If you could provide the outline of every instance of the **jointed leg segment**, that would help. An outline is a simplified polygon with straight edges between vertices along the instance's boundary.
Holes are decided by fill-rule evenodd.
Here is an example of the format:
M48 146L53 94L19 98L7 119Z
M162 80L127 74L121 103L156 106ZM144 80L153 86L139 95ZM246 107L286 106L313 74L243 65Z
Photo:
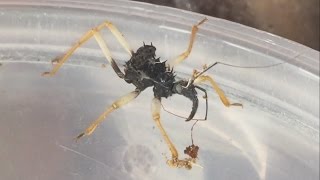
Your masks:
M177 167L179 168L184 167L188 169L191 169L193 164L195 164L196 159L194 158L187 158L183 160L180 160L178 157L178 153L174 145L171 141L168 135L164 129L161 123L160 116L160 112L161 104L160 99L156 98L155 97L152 101L152 114L153 118L163 137L168 146L172 156L170 160L167 161L167 164L172 167Z
M168 62L170 67L172 67L180 63L188 57L191 52L196 35L196 34L198 31L198 26L199 26L204 23L204 22L208 20L209 19L205 18L197 24L195 25L193 25L191 33L190 38L189 44L187 50L174 59L173 59Z
M106 109L106 111L102 114L92 123L91 124L83 133L79 134L76 138L77 140L82 137L85 136L91 135L100 123L105 120L108 115L115 110L121 107L130 102L134 99L140 94L140 90L136 90L122 97L116 101L110 106Z
M164 129L161 123L160 118L160 108L161 104L159 99L155 98L154 98L152 102L152 116L154 120L155 121L158 128L159 128L162 135L164 137L165 141L169 147L170 150L172 154L172 159L178 159L178 153L174 145L171 141Z
M107 21L90 30L83 35L78 42L74 45L67 51L63 57L54 59L52 62L58 62L50 72L44 72L43 75L48 76L53 76L68 59L74 52L77 49L91 38L94 36L96 41L97 41L104 54L106 58L112 66L118 75L118 76L122 78L124 76L117 65L113 59L112 60L111 54L105 42L101 36L99 32L103 29L102 28L106 27L109 29L119 42L130 55L132 55L133 51L132 50L129 46L127 42L124 38L123 36L117 28L110 22Z
M219 96L222 102L226 107L235 106L240 106L242 107L243 105L239 103L230 103L230 102L227 98L224 93L219 87L217 83L216 83L212 77L206 75L202 75L198 77L194 80L194 84L198 84L204 82L209 82Z

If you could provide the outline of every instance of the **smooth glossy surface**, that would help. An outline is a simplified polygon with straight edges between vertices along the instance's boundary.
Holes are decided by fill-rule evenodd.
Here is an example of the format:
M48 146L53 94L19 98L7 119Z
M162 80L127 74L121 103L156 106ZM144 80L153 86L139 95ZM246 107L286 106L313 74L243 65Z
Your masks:
M267 65L284 61L289 63L274 67L262 69L238 69L222 66L218 66L207 72L215 78L232 102L242 102L245 108L225 108L209 86L204 86L209 92L209 114L207 122L201 122L194 128L195 144L200 146L199 163L203 168L194 167L191 171L169 168L165 163L164 155L169 156L169 151L151 117L151 100L153 96L151 89L146 90L134 102L111 114L92 136L82 139L77 143L72 140L113 101L135 88L117 77L108 64L106 68L101 68L101 64L106 63L100 50L93 40L80 49L54 77L48 78L39 76L43 72L51 69L50 60L62 54L87 30L107 19L113 22L123 33L134 50L144 43L152 42L157 48L157 55L164 60L172 58L184 51L187 46L191 26L203 18L199 15L161 7L123 1L110 1L102 3L62 2L0 2L0 97L0 175L4 179L176 179L319 179L319 85L318 52L274 36L235 24L212 18L201 27L192 53L187 61L175 68L178 76L188 78L194 68L201 69L202 65L220 61L243 66ZM162 119L165 127L182 156L184 148L190 144L190 130L192 123L185 123L184 120L163 112ZM175 96L163 102L167 108L177 113L187 115L191 109L191 103L183 98ZM117 61L120 65L129 57L108 31L104 31L104 35ZM198 117L204 114L204 99L200 105Z

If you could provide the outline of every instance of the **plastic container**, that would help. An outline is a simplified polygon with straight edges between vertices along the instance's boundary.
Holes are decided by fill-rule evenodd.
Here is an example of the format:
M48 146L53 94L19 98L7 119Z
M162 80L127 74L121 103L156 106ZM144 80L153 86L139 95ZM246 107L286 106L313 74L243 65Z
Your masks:
M243 66L258 66L286 62L285 64L268 68L242 69L217 65L206 73L213 76L232 102L241 102L245 108L225 108L210 86L204 85L209 93L209 113L207 121L198 123L194 130L194 143L200 147L198 163L204 168L195 167L191 170L169 168L166 164L164 155L170 156L169 151L152 119L150 106L153 96L152 89L146 90L133 102L111 114L105 122L90 136L75 142L73 138L81 132L117 98L133 90L133 86L126 83L117 77L108 64L105 69L100 66L106 62L96 42L92 40L82 47L54 77L48 78L39 75L51 69L50 60L61 55L87 31L105 20L112 21L125 36L132 48L136 50L144 42L148 44L152 42L157 48L157 54L162 60L171 59L185 50L188 43L191 26L203 18L203 15L170 8L126 1L100 1L89 2L77 1L0 1L0 8L0 179L78 179L273 179L319 179L319 52L280 37L220 19L208 17L209 21L201 26L192 52L187 61L174 68L180 78L189 78L193 69L201 69L204 64L210 64L217 61ZM190 129L192 124L162 111L162 123L183 157L183 149L190 144ZM182 97L174 96L163 101L165 106L176 113L187 115L191 109L191 103ZM109 31L105 30L103 34L117 62L122 65L129 57ZM196 117L203 117L205 101L200 97L200 107Z

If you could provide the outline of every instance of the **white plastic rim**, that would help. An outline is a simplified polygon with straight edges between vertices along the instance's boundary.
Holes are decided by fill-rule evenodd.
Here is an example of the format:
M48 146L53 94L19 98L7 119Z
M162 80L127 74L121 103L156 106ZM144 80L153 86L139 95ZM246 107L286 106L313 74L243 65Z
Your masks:
M133 86L119 80L109 66L101 69L101 65L106 62L94 39L77 51L55 77L47 79L40 76L41 72L51 70L50 60L61 55L87 31L105 20L112 21L124 35L134 50L141 46L143 41L148 44L152 42L157 48L157 55L163 60L173 58L186 49L192 25L205 17L199 14L160 6L128 1L93 1L0 1L0 148L0 174L6 179L187 179L319 179L319 52L289 40L261 31L238 24L211 17L201 26L192 52L187 60L175 68L178 78L189 78L193 69L201 69L203 65L219 61L242 66L261 66L284 62L285 64L269 68L241 69L219 66L209 70L207 74L213 76L232 102L242 102L245 108L225 108L210 86L204 85L209 95L209 115L207 121L199 123L195 130L195 142L200 146L199 163L204 169L194 167L191 171L172 169L165 165L165 158L160 154L170 155L165 143L161 141L160 133L154 126L150 110L150 103L153 94L150 88L133 103L116 112L91 136L77 143L72 140L76 134L83 130L105 107L124 94L133 90ZM190 142L190 125L179 118L163 112L162 117L166 129L183 157L183 150ZM117 62L122 65L129 57L107 29L103 34ZM188 114L191 106L187 100L176 96L163 102L171 110L179 114ZM201 106L196 117L201 117L204 112L203 99L199 97Z
M319 52L300 44L281 37L252 28L225 20L209 17L210 21L201 29L204 31L209 31L209 33L222 38L231 39L236 44L243 45L251 49L260 51L272 56L285 60L312 73L319 75ZM148 17L148 18L160 21L166 21L189 26L205 16L200 14L177 9L144 3L128 1L126 0L110 0L112 1L97 0L93 2L89 2L84 0L50 1L17 1L4 1L0 2L0 5L5 6L15 5L22 6L37 6L60 7L64 7L77 8L86 10L89 9L100 11L108 11L116 13L124 14L128 12L133 16Z

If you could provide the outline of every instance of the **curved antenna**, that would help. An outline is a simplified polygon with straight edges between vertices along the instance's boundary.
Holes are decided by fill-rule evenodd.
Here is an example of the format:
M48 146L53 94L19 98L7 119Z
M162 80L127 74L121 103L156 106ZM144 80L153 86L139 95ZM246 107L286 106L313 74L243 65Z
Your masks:
M180 115L177 114L170 111L166 109L162 103L161 102L162 109L166 112L175 116L183 119L187 119L187 117ZM205 121L208 119L202 118L194 118L190 120L199 121Z
M197 86L194 87L204 92L205 96L204 97L206 100L206 110L205 117L203 118L194 118L190 120L202 121L206 121L207 120L208 110L208 97L207 92L204 88ZM175 116L183 119L187 119L188 118L181 115L179 115L170 111L166 109L162 103L161 102L162 109L166 112Z
M192 145L194 145L193 134L193 129L194 127L198 121L197 119L193 124L191 128L191 139Z
M236 65L220 62L216 61L218 62L216 62L209 66L199 73L194 77L192 77L190 81L191 81L192 84L194 80L210 69L214 66L218 64L219 64L231 67L237 68L254 69L264 68L268 68L284 64L288 63L287 62L275 63L275 64L260 66L242 66ZM304 53L298 53L298 54L294 56L291 58L289 59L295 59L303 54Z
M277 66L285 63L287 62L283 62L269 65L259 66L241 66L230 64L225 63L221 62L216 62L212 64L199 73L194 77L193 76L193 80L194 80L203 74L214 66L219 64L231 67L238 68L245 68L245 69L249 68L253 69L260 68L267 68Z
M205 96L204 97L206 100L206 109L205 118L203 119L192 119L190 120L195 120L195 121L192 126L191 129L191 139L192 145L194 144L193 135L193 131L194 127L198 121L205 121L207 120L208 110L208 98L206 90L204 88L197 86L194 87L204 92ZM165 111L175 116L181 118L186 119L188 118L180 115L178 115L176 114L171 112L164 107L162 103L161 104L161 105L164 111Z
M191 139L192 145L194 144L193 135L193 131L194 127L198 121L206 121L207 119L207 117L203 118L205 119L197 119L195 118L190 120L194 120L195 121L192 126L191 129ZM188 118L180 115L178 115L174 113L169 111L170 110L165 109L165 108L161 102L161 105L164 111L166 111L166 112L171 114L175 116L183 119L187 119ZM207 111L207 107L206 110ZM207 116L207 112L206 113Z
M251 69L260 68L267 68L276 66L287 63L285 62L283 62L269 65L261 66L240 66L226 63L220 62L218 62L218 61L214 63L207 67L199 73L198 73L194 76L193 76L188 80L188 84L184 87L187 88L192 84L194 83L194 80L201 76L203 74L214 66L219 64L232 67L237 68L253 68ZM300 54L295 57L293 58L295 58L300 55Z

